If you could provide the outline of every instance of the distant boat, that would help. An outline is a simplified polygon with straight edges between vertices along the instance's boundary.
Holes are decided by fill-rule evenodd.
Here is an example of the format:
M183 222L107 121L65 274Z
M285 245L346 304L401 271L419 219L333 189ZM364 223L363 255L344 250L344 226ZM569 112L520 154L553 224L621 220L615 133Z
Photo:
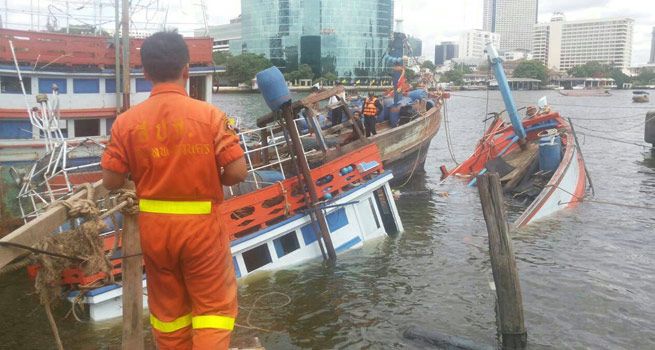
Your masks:
M603 97L612 95L609 90L605 89L576 89L577 86L573 86L573 90L558 90L559 93L564 96L575 97Z
M638 103L648 103L649 101L649 93L645 91L637 90L639 91L633 91L633 95L632 98L633 102Z

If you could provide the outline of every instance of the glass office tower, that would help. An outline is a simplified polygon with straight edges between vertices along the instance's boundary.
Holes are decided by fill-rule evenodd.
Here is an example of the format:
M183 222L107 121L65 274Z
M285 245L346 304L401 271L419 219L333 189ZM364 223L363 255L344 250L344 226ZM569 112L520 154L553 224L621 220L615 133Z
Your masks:
M388 43L393 27L393 0L241 0L242 10L242 40L238 46L230 48L235 55L244 52L263 54L277 66L287 71L293 71L301 64L309 64L317 75L323 75L330 72L341 78L373 78L385 75L381 58L387 49Z

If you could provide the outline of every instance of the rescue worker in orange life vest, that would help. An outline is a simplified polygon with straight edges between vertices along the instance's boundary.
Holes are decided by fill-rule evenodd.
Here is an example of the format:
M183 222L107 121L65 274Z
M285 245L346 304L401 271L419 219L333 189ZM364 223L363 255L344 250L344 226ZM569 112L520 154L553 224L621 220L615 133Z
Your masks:
M237 287L227 231L222 233L218 209L223 199L222 186L237 184L246 178L247 168L239 140L225 114L213 105L190 98L185 89L189 75L189 52L183 37L175 32L158 32L147 38L143 43L140 51L145 77L154 83L151 94L147 100L120 115L113 124L110 141L102 157L103 183L110 190L122 187L128 174L135 183L140 212L138 220L147 281L151 326L158 349L202 350L227 349L237 313Z
M382 112L383 108L382 104L373 92L369 92L367 99L365 100L363 104L361 113L364 117L364 122L366 137L370 137L372 135L376 135L376 128L377 116Z

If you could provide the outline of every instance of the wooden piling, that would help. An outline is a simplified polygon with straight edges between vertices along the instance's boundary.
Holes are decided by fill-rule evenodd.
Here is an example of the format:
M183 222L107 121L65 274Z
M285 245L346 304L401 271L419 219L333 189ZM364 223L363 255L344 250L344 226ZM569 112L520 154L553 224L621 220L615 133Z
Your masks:
M489 238L489 246L493 275L496 288L498 308L500 321L499 328L502 335L503 349L523 349L527 344L527 332L525 327L520 283L506 216L503 206L503 193L499 175L495 173L479 175L477 179L480 198Z
M144 350L143 322L143 288L142 283L143 277L141 249L137 219L137 215L125 215L122 236L122 254L127 257L122 259L122 271L123 293L122 297L123 315L122 349L127 350Z

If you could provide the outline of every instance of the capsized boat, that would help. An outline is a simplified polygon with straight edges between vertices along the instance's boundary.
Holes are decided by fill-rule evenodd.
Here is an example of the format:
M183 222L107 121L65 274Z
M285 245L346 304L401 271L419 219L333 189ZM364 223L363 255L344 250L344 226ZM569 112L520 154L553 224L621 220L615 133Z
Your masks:
M633 102L638 103L645 103L649 102L649 93L645 91L639 90L637 91L633 91L633 95L632 98Z
M527 118L520 120L497 52L492 45L488 45L487 49L511 122L507 123L498 114L478 143L474 152L468 159L452 170L447 175L465 178L470 186L474 186L477 180L476 176L489 172L499 172L504 191L514 202L525 207L521 215L514 223L514 227L521 227L546 217L562 209L576 206L585 197L587 182L587 173L583 157L577 142L573 125L558 113L550 110L544 98L540 101L539 109L531 108Z
M295 162L286 139L287 130L274 125L261 128L241 131L238 135L245 152L249 175L246 184L224 188L226 199L220 207L219 213L225 232L229 232L230 245L236 277L242 279L259 272L293 267L308 261L325 257L328 238L336 254L361 247L364 243L404 231L389 184L393 177L392 173L384 169L378 146L373 143L366 144L354 151L340 154L332 159L313 166L309 171L309 183L289 164ZM95 288L88 287L104 281L108 277L103 273L88 275L79 267L71 266L62 273L61 285L68 300L84 309L91 321L101 321L122 316L122 288L118 283ZM22 211L31 217L43 215L48 202L41 202L40 198L67 199L66 187L60 185L54 193L53 183L63 181L66 186L75 187L67 168L60 169L58 157L46 156L34 168L34 175L27 180L33 190L26 194L30 200L21 201ZM112 252L113 276L119 280L121 273L121 252L114 222L107 218L107 228L101 235L105 251ZM267 144L252 148L251 139L267 134ZM315 210L320 210L325 218L326 233L322 231ZM254 162L256 155L265 150L270 157ZM30 266L27 273L34 278L38 272L38 266ZM317 194L318 203L310 199L310 185ZM55 169L43 178L39 169ZM28 244L28 238L21 237L21 243ZM3 239L19 239L11 234ZM120 215L115 222L122 222ZM64 225L62 231L71 228ZM147 288L145 278L142 287ZM318 152L311 149L305 153Z

